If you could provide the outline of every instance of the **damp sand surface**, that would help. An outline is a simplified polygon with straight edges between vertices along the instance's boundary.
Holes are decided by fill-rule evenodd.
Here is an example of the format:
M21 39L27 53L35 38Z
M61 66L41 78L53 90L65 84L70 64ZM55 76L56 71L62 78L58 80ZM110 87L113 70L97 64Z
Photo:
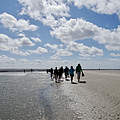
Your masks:
M63 82L57 83L56 83L50 79L50 75L45 72L22 73L0 73L0 120L119 120L120 118L120 71L118 70L98 70L94 71L90 70L88 71L84 71L85 75L84 77L81 77L81 81L82 80L87 82L85 83L72 84L68 81L64 80ZM73 81L77 83L76 76L75 76Z

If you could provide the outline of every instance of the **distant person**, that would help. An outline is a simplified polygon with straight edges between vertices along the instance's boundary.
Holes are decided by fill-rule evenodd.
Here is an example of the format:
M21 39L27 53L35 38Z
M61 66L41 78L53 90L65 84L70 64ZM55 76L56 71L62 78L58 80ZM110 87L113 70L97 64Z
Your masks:
M76 71L78 82L80 82L80 77L82 72L83 72L82 68L80 64L78 64L76 68Z
M74 71L75 71L72 65L69 71L71 79L71 83L73 83Z
M33 71L31 68L31 73Z
M59 79L61 79L63 75L64 70L62 65L59 70Z
M58 70L56 66L54 72L55 81L57 84L58 80Z
M24 72L25 74L25 70L24 68Z
M66 66L64 70L65 76L65 78L66 80L69 74L69 68Z
M53 79L53 67L52 69L51 67L50 72L51 79Z

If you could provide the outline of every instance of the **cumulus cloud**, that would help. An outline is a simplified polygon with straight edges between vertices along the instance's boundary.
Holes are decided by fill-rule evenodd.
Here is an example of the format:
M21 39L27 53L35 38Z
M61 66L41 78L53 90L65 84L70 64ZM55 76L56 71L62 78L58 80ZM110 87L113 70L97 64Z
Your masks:
M109 51L114 50L120 50L120 26L117 27L119 28L112 30L110 30L99 27L94 24L93 24L82 19L71 19L68 21L64 22L64 24L63 24L57 28L55 28L51 31L51 35L56 37L56 38L60 40L64 43L68 44L71 41L75 41L88 39L90 38L96 41L100 44L101 44L105 45L106 49L111 50Z
M28 52L30 52L32 54L39 54L48 53L48 50L47 49L42 47L39 47L35 50L28 50Z
M57 44L51 44L47 43L46 45L45 43L45 47L48 47L54 50L55 50L59 47L58 46Z
M24 50L21 50L17 47L13 47L9 49L10 52L17 55L22 56L29 56L30 54L30 53Z
M25 37L18 38L17 41L18 46L34 46L35 45L29 38L24 36Z
M54 26L60 23L57 21L62 17L68 17L71 15L69 14L70 8L70 3L72 3L79 8L82 8L84 6L89 9L95 12L102 14L117 14L120 18L120 4L119 0L43 0L33 0L35 1L29 0L18 0L21 5L23 6L21 12L21 14L26 14L30 16L31 18L42 21L45 24L50 26Z
M39 20L44 24L49 26L52 28L51 35L56 37L56 38L61 40L63 42L73 41L86 39L91 38L95 40L99 43L105 45L106 49L111 50L120 50L120 46L115 43L120 43L119 34L119 27L118 25L118 29L112 31L96 26L96 25L89 22L85 21L81 19L74 19L66 20L65 16L66 17L70 17L69 10L70 12L70 3L73 2L75 6L79 7L80 8L84 6L87 7L87 8L99 13L109 14L113 14L115 13L119 15L120 17L120 4L119 0L75 0L65 0L67 1L61 0L43 0L45 1L39 0L33 0L35 1L29 0L18 0L21 5L22 3L23 8L22 9L21 14L26 14L30 16L30 17L34 19Z
M113 30L109 30L99 27L96 25L92 23L86 21L82 19L73 19L67 20L66 17L70 17L69 10L70 12L70 3L73 2L76 7L80 8L84 6L87 7L87 8L99 13L109 14L113 14L115 13L119 15L120 17L120 4L119 0L75 0L65 0L67 1L61 0L43 0L45 1L39 0L33 0L35 1L29 0L18 0L21 5L22 3L23 8L22 9L21 14L25 14L29 15L33 19L41 21L42 23L51 27L52 28L51 35L56 37L56 38L61 40L63 42L73 41L87 39L91 38L101 44L105 45L105 48L108 50L120 50L119 26L118 27L117 29Z
M16 46L16 42L12 40L13 39L4 34L0 34L0 49L6 51L10 50L9 49L9 47L11 47Z
M98 43L103 44L104 44L107 50L112 51L119 51L120 49L120 36L119 38L120 34L120 26L117 27L119 28L109 31L111 30L104 29L100 30L98 34L99 35L97 35L92 38L98 42Z
M0 15L0 21L4 26L4 27L8 28L12 31L14 32L15 31L21 31L19 32L24 31L28 31L26 30L34 31L38 29L39 28L35 25L30 24L29 21L23 20L25 19L20 19L18 20L13 16L5 12L1 14Z
M24 14L30 15L29 16L32 18L36 20L38 20L42 22L47 25L52 26L54 26L58 24L57 18L58 20L61 17L68 17L70 16L69 13L70 8L69 7L66 2L67 1L61 0L36 0L32 1L34 0L18 0L19 2L23 7L21 11L22 16Z
M111 56L116 57L120 57L120 53L110 53Z
M80 8L84 6L89 9L95 12L103 14L117 14L119 17L120 19L120 1L118 0L68 0L69 2L73 2L75 6L78 6L76 7Z
M65 56L72 56L73 55L72 52L68 51L70 50L62 49L58 49L54 55L50 57L52 58L50 59L60 59L60 57Z
M17 61L15 60L17 59L15 59L11 57L9 57L5 55L0 55L0 62L3 63L9 63Z
M51 30L51 35L57 37L55 38L59 39L64 42L79 40L88 39L86 38L91 38L97 34L100 30L100 28L93 24L82 19L71 19L68 21L64 22L64 24L63 24L57 28L53 28L55 29L52 31Z
M21 37L25 37L25 34L23 33L19 33L18 36Z
M86 46L82 43L71 42L67 45L67 49L72 51L79 52L79 55L84 57L97 56L102 56L103 54L103 50L101 49L99 49L95 47L90 47Z
M20 13L22 15L28 15L32 18L41 22L45 25L50 26L51 30L50 34L54 37L60 40L62 44L60 45L53 44L47 43L44 47L46 48L40 47L36 48L38 49L32 50L25 50L21 48L24 46L34 46L36 41L37 42L41 42L40 38L36 37L27 38L22 32L27 30L34 31L38 29L38 27L23 19L17 19L13 16L7 13L4 13L0 14L0 21L4 26L4 27L8 28L12 31L16 31L20 33L18 37L19 38L14 38L14 39L4 34L0 34L0 50L4 51L8 51L14 54L20 55L23 56L27 56L33 54L41 54L48 53L48 48L50 48L53 52L54 50L54 55L50 58L53 60L40 61L37 62L36 65L38 68L39 63L43 65L43 67L46 65L47 67L50 65L55 65L62 64L62 59L58 60L58 59L62 57L69 56L73 57L73 53L75 52L79 54L82 58L86 57L95 56L101 56L103 55L103 51L100 47L98 48L91 46L91 47L81 43L80 44L81 40L91 39L96 41L100 44L104 45L107 50L112 51L119 51L120 49L120 27L119 25L117 29L111 30L102 28L92 23L86 21L82 19L72 19L68 18L70 17L69 10L70 12L70 7L69 3L75 3L73 4L79 8L80 8L84 6L89 9L93 10L95 12L103 14L112 14L116 13L119 17L120 15L120 4L119 0L18 0L21 5L22 5L22 9ZM114 56L119 56L119 54L112 53L109 55ZM29 61L31 65L35 63L33 60L33 63ZM97 61L90 60L94 62L91 63L95 63ZM65 61L63 63L65 64L69 61ZM21 60L21 66L23 62ZM76 60L74 62L76 65ZM49 61L49 64L46 64Z
M35 43L31 43L33 42L28 38L25 36L18 38L15 39L11 38L8 36L4 34L0 34L0 41L1 45L3 45L9 47L14 47L27 46L33 46L34 44Z
M19 48L25 46L32 46L35 44L31 42L33 41L30 41L30 39L24 36L19 38L14 39L9 37L8 36L4 34L0 34L0 50L4 51L8 51L14 54L26 56L30 54L29 53L25 51L20 50Z
M36 42L41 42L40 38L36 37L31 37L32 40Z
M4 44L0 44L0 50L3 51L8 51L10 49Z

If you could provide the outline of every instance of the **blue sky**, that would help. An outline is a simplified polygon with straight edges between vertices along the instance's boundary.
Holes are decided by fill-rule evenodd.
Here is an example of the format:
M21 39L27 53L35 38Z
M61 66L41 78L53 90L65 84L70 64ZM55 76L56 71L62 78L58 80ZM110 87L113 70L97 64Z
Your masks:
M14 0L10 1L6 0L1 0L0 3L0 64L0 68L46 68L50 67L71 65L76 66L79 62L85 68L99 68L99 66L102 68L111 68L115 69L120 68L120 9L120 5L119 0L113 1L115 0L93 0L57 0L21 0Z

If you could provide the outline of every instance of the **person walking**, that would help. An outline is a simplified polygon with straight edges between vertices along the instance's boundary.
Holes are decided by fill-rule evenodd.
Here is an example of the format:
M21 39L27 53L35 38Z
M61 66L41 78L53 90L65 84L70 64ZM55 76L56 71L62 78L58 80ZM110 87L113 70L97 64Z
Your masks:
M82 72L83 72L82 68L80 64L78 64L76 68L76 72L78 81L80 84L80 77Z
M63 68L63 66L61 66L59 70L59 81L61 79L64 71Z
M66 66L64 70L65 76L66 81L69 74L69 68Z
M72 65L69 71L71 79L71 83L73 83L74 71L75 71Z
M57 84L58 80L58 70L56 66L54 72L55 81Z

